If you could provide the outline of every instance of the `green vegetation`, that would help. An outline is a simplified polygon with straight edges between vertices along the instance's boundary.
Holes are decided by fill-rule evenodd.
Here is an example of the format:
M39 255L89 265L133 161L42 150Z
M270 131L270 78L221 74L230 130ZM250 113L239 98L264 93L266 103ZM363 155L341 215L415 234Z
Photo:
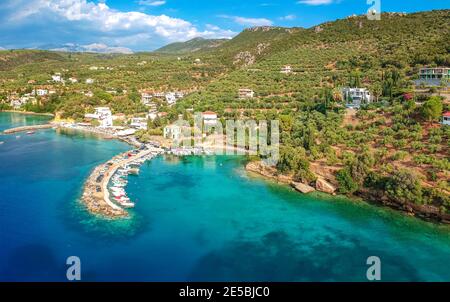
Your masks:
M229 40L227 39L206 39L199 37L185 42L178 42L167 45L155 51L155 52L167 54L188 54L194 52L207 50L218 47Z

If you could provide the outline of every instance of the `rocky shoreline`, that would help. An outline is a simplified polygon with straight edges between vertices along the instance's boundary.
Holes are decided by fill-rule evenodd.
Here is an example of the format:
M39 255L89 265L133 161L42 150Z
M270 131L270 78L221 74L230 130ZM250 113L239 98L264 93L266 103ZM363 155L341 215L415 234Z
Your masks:
M321 176L318 177L315 183L314 187L310 185L294 181L291 176L284 175L280 173L273 167L268 166L260 162L249 162L246 166L246 170L260 175L264 177L282 184L290 185L299 192L305 194L317 191L333 195L336 195L337 187L328 180Z
M416 217L425 220L445 224L450 224L450 214L443 213L436 207L428 205L419 205L412 203L407 203L401 204L388 198L381 192L365 190L362 190L355 195L371 203L381 205L403 212L408 215ZM246 166L246 170L259 175L265 178L281 184L289 185L302 194L306 194L317 191L333 195L336 195L337 190L337 186L332 184L332 180L326 179L322 176L319 176L315 183L314 187L310 185L293 181L292 177L281 174L273 167L269 167L261 162L249 162Z

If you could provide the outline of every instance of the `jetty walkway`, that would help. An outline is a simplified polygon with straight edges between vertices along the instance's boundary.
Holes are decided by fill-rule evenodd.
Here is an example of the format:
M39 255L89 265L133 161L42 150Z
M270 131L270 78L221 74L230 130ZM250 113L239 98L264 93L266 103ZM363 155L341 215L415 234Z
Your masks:
M142 150L130 151L117 155L109 161L96 167L88 178L85 184L82 199L90 212L96 214L111 218L127 217L128 213L125 209L112 201L111 200L108 186L111 179L114 176L118 169L145 157L146 157L163 153L164 149L157 148L152 146L148 146Z
M30 131L48 129L55 128L56 126L57 125L49 124L39 124L41 125L36 125L24 126L8 129L3 131L4 134L10 134L22 132L26 132Z

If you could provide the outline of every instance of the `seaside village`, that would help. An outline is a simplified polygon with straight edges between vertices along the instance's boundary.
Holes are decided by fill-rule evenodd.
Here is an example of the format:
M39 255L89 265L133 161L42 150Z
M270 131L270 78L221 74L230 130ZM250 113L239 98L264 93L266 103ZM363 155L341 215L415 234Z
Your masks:
M167 117L169 113L158 110L158 103L169 107L173 106L189 92L177 91L157 91L144 89L139 91L142 104L148 108L148 112L144 115L134 116L127 116L121 113L114 113L108 106L94 108L94 112L85 114L85 121L76 123L63 123L66 128L87 128L120 137L126 137L133 136L138 130L147 130L148 122ZM26 104L33 104L60 93L59 87L82 82L86 85L80 87L88 88L97 82L92 78L87 78L82 81L74 77L64 79L61 73L54 73L45 85L35 85L36 81L31 80L27 83L36 87L28 92L21 93L15 92L9 93L7 101L14 110L22 110ZM367 88L361 87L340 87L342 105L351 110L356 110L377 100ZM438 67L436 68L421 68L415 82L416 87L427 86L440 86L442 82L450 80L450 68ZM164 139L175 140L180 137L181 129L175 125L168 125L163 132ZM237 98L243 100L256 98L256 92L251 89L242 88L237 91ZM205 124L212 125L217 122L219 117L217 113L209 111L202 114ZM280 74L295 74L295 69L289 65L280 67ZM450 125L450 112L445 112L442 117L442 124ZM89 89L77 91L87 98L93 97L93 92ZM104 67L90 66L88 70L112 70L112 67ZM106 89L105 92L113 95L117 94L116 89ZM122 93L127 94L126 89Z
M127 195L124 189L127 183L127 175L138 174L140 165L146 161L162 153L178 155L209 154L210 146L204 144L202 148L193 148L173 147L172 142L180 140L185 130L192 131L175 123L165 126L161 135L152 136L150 140L143 144L138 138L138 132L147 132L149 123L155 120L168 117L168 113L158 109L162 108L169 108L185 97L187 92L173 91L157 91L144 89L139 91L141 104L147 108L146 113L134 116L116 112L107 106L99 106L84 115L84 121L56 121L49 126L67 129L76 129L104 135L111 138L118 138L136 147L134 150L118 155L106 163L95 168L85 185L83 196L84 201L91 212L105 215L111 217L120 217L129 215L125 209L135 206ZM15 110L23 110L25 105L39 102L59 93L57 87L79 83L78 79L71 77L65 80L60 73L55 73L48 81L48 85L34 85L36 81L29 81L35 88L28 92L22 93L13 92L8 95L10 106ZM362 87L341 87L340 92L341 105L346 107L349 112L355 112L362 107L377 101L369 89ZM448 82L450 78L450 68L421 68L416 83L416 87L441 85L442 81ZM218 122L220 117L216 112L210 111L201 112L203 125L214 127ZM244 101L258 98L257 93L251 89L242 87L236 93L236 98ZM295 70L290 66L283 66L279 72L285 74L295 74ZM450 126L450 112L445 112L442 117L442 124ZM81 87L86 88L97 82L94 78L86 78ZM77 91L90 99L94 95L90 89ZM113 89L104 91L112 96L118 92ZM126 89L120 92L126 94ZM177 116L181 119L182 115Z

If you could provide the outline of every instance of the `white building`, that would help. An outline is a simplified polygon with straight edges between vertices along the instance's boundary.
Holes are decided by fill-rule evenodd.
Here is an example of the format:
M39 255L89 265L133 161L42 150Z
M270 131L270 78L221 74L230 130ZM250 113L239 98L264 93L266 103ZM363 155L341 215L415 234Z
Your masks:
M172 105L176 104L177 100L177 99L174 93L167 93L165 96L166 102L169 104L167 105Z
M372 102L372 96L369 91L365 88L351 88L347 87L342 90L343 98L344 101L347 108L355 108L357 109L361 107L361 105L368 104Z
M152 94L147 92L143 92L142 94L141 92L141 102L145 105L152 103L153 96Z
M94 79L89 78L87 79L86 80L86 84L93 84L94 83Z
M202 113L203 120L205 125L208 125L213 126L217 124L218 120L218 118L217 113L211 111L207 111Z
M28 94L19 98L15 97L10 99L10 105L15 109L19 109L24 105L32 101L33 105L36 101L36 99Z
M52 81L57 82L62 82L62 78L60 73L55 73L57 74L52 75Z
M84 95L88 97L93 97L94 95L92 91L89 91L84 94Z
M158 117L158 112L156 110L153 110L149 111L149 112L147 116L147 118L153 121Z
M92 66L88 69L91 70L98 70L98 67L96 66Z
M49 94L47 93L49 93L47 89L35 89L37 90L33 90L32 93L33 94L34 94L38 96L44 96Z
M177 125L169 125L164 128L164 138L175 140L179 140L182 136L182 127L181 127Z
M184 97L184 93L182 92L174 92L176 98L179 99L183 98Z
M254 96L254 91L250 89L239 89L238 94L240 99L242 99L253 98Z
M161 98L165 97L165 93L163 92L156 92L152 95L157 98Z
M24 104L21 99L12 99L10 102L10 106L14 108L15 109L20 109Z
M450 125L450 112L447 112L443 114L442 124L445 125Z
M99 121L100 125L101 128L105 128L112 127L113 125L113 120L111 111L109 107L97 107L94 114L87 114L86 113L85 118L90 119L96 119Z
M282 67L280 72L286 74L288 74L292 72L292 67L289 65L284 66Z
M130 126L134 128L143 130L147 130L148 127L147 122L148 122L147 118L132 118L131 121Z
M68 79L72 84L76 83L79 81L75 78L72 78L72 77Z

